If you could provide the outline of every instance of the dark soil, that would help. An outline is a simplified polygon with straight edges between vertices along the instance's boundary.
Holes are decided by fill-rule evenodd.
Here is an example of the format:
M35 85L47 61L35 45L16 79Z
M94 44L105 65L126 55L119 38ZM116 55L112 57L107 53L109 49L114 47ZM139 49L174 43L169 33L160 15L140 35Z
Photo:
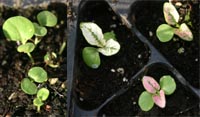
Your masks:
M128 84L130 80L147 62L149 58L149 49L144 44L140 42L138 38L131 33L131 32L121 20L119 16L115 14L111 8L110 8L106 2L98 1L89 2L80 10L77 28L77 43L76 48L75 71L74 70L75 77L75 94L76 100L78 104L81 108L89 110L96 108L102 104L105 100L115 93L120 89ZM110 31L114 31L117 39L121 46L120 52L113 56L107 57L100 55L101 59L101 66L97 69L92 69L86 66L82 59L82 49L87 46L90 46L85 40L79 28L79 22L94 22L99 25L102 29L104 33ZM123 81L123 79L127 79L129 81ZM118 69L123 69L122 71Z
M0 9L1 16L0 19L0 63L0 116L26 116L30 115L34 116L49 115L66 115L67 113L66 104L67 106L66 97L66 83L67 79L66 64L66 48L64 51L58 58L56 61L60 62L60 67L55 69L49 67L44 64L43 60L43 56L48 52L53 52L58 53L60 47L64 41L67 41L66 31L67 23L66 5L61 3L52 3L47 6L41 7L35 6L24 9L20 8L20 9L11 8L3 6ZM55 85L50 85L48 82L42 85L50 90L50 95L45 104L41 108L41 113L36 113L36 108L33 104L32 101L35 96L31 96L26 94L21 90L20 85L20 81L25 77L27 77L27 71L33 66L30 61L27 55L22 53L18 53L16 49L18 45L14 42L7 41L3 34L2 27L3 22L8 18L12 16L21 15L26 17L33 21L36 21L36 15L41 11L47 9L55 13L58 18L58 25L54 28L48 28L48 34L45 36L37 47L32 53L32 55L36 62L34 66L40 66L44 68L47 72L49 78L59 78Z
M170 75L175 78L176 83L177 87L175 91L172 95L168 96L166 96L166 106L163 110L154 104L154 106L150 111L146 112L141 111L141 110L138 104L139 95L145 90L142 85L141 79L136 79L133 86L125 93L112 101L107 105L100 111L98 116L142 116L140 117L147 116L153 116L151 117L160 116L200 116L198 100L198 98L194 96L194 94L187 90L169 71L159 65L156 65L149 69L149 70L146 75L154 77L157 81L164 75Z
M194 3L189 0L184 1L186 2L182 2L183 6L186 6L178 9L179 13L183 16L184 16L185 11L190 9L191 7L191 13L190 17L192 24L192 28L190 25L189 27L193 33L194 38L193 41L189 42L183 40L176 36L169 42L165 43L160 42L156 36L156 30L159 25L165 23L163 11L163 5L164 1L138 1L136 2L132 5L130 18L132 22L136 24L136 26L141 33L149 39L152 43L169 61L186 79L191 85L199 89L200 87L199 80L200 82L199 71L199 46L200 42L199 37L199 28L200 24L199 19L200 16L199 11L199 2L194 0ZM184 52L180 54L177 52L180 47L184 48Z

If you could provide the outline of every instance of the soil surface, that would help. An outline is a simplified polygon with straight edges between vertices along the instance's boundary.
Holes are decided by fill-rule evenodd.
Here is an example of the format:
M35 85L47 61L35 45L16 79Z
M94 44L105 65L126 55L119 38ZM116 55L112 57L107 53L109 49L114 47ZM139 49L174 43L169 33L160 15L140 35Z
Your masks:
M63 54L59 55L56 61L60 63L60 68L51 68L46 65L43 61L43 56L48 52L53 52L58 53L62 43L67 41L66 30L67 25L66 4L60 3L53 3L43 7L34 6L23 9L21 8L19 9L3 6L0 7L0 27L1 25L0 32L0 116L25 116L32 115L30 116L53 115L66 115L67 113L66 104L67 106L66 98L66 94L67 88L66 84L67 80L66 59L66 49L64 49ZM3 22L8 18L12 16L20 15L24 16L28 18L32 21L36 21L36 15L41 11L46 9L52 11L58 18L58 23L56 27L52 28L47 28L48 33L37 46L35 50L31 53L35 61L35 66L41 66L47 71L49 79L54 78L58 78L58 80L53 86L48 82L42 85L50 90L50 95L45 104L41 108L41 113L36 113L36 108L33 104L32 100L33 100L35 96L31 96L26 94L21 90L20 85L21 80L25 77L27 77L27 71L33 66L30 61L28 56L23 53L18 53L16 49L17 45L15 42L7 41L3 34L2 27Z
M96 108L102 104L105 100L115 93L120 89L128 84L131 78L146 64L149 59L149 49L144 44L140 42L138 38L136 38L121 20L119 16L115 14L111 8L109 7L107 3L103 2L99 2L95 1L96 2L89 2L83 7L79 13L79 17L78 21L76 53L75 68L74 75L75 73L75 94L76 100L78 104L81 108L89 110ZM97 69L92 69L86 66L82 58L82 49L87 46L90 46L83 37L81 32L79 28L79 22L94 22L101 27L104 33L110 31L114 31L117 39L121 46L120 51L116 55L107 57L100 55L101 61L101 66Z
M191 10L190 18L192 25L192 26L188 25L191 30L193 34L193 41L189 42L185 41L181 39L177 36L175 35L171 41L164 43L160 42L156 36L156 30L158 26L164 23L166 24L164 17L163 10L163 5L164 1L140 1L136 2L132 5L131 12L131 21L136 24L136 26L141 33L149 39L152 43L169 61L185 78L192 86L199 89L200 87L199 80L200 82L199 71L199 43L200 45L199 36L200 31L199 28L200 24L199 19L200 15L199 14L199 2L195 1L191 2L190 0L186 0L185 2L180 2L183 4L182 7L177 8L180 15L181 16L185 16L186 10ZM179 48L183 48L183 52L182 53L178 53ZM185 22L182 17L181 23ZM173 0L176 1L178 0Z
M146 75L154 77L157 81L164 75L170 75L175 78L176 85L177 87L175 91L172 95L166 96L166 106L163 110L154 104L154 106L150 111L146 112L141 111L141 110L138 104L138 100L141 93L145 90L142 84L142 83L141 79L136 79L133 86L125 93L122 95L113 100L100 111L98 116L142 116L153 116L151 117L160 116L190 116L194 115L196 116L200 116L200 114L198 106L198 98L194 96L194 94L189 91L182 86L180 82L167 70L157 65L156 65L149 69L149 70Z

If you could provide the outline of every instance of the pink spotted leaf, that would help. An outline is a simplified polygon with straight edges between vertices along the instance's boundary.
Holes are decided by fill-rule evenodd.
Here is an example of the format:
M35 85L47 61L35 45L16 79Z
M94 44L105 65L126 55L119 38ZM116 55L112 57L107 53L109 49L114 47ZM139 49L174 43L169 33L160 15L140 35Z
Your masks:
M159 90L161 91L157 94L156 95L152 95L154 96L152 97L155 104L161 108L164 108L166 106L166 102L165 95L163 90Z
M147 92L148 90L149 93L153 93L153 94L160 90L160 86L155 79L149 76L144 76L142 80L143 85Z
M173 25L177 24L179 20L179 16L180 17L178 12L172 3L166 2L165 1L163 8L163 9L165 20L168 24Z
M191 31L188 26L184 23L180 25L179 29L176 29L175 32L176 36L177 35L182 39L186 41L192 41L193 39L193 35Z

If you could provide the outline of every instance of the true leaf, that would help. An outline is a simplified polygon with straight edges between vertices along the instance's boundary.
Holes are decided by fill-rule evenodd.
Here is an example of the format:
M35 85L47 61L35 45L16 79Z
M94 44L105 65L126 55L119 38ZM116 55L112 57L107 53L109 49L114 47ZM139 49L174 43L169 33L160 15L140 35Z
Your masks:
M47 73L43 68L39 67L32 67L28 72L28 76L34 80L36 82L41 83L47 81Z
M26 43L23 45L18 46L17 51L20 52L28 53L32 52L35 48L35 45L33 43L27 42L29 43Z
M179 36L180 38L186 41L192 41L193 39L193 35L191 31L185 23L184 23L180 25L179 29L177 29L175 30L175 34Z
M37 93L37 87L34 83L29 80L31 79L25 78L21 81L21 89L26 93L30 95L33 95Z
M87 66L88 66L94 69L98 68L100 65L100 58L99 53L96 48L92 47L85 47L82 52L82 55L83 59Z
M161 108L164 108L166 104L166 102L165 95L163 90L160 90L158 94L154 95L152 96L154 97L152 97L155 104Z
M111 32L108 32L104 33L104 38L107 42L109 39L113 39L116 40L115 34L112 30Z
M173 25L177 24L179 20L179 16L180 17L178 12L172 3L166 2L165 1L163 8L163 9L165 20L168 24Z
M144 111L149 111L154 105L153 99L152 98L152 94L151 94L146 91L142 92L142 93L139 97L139 103L138 101L140 108Z
M170 95L174 92L176 88L176 84L173 78L169 75L164 75L166 76L162 76L160 80L160 84L162 91L163 89L166 95Z
M33 36L35 31L32 22L28 19L22 16L13 16L15 17L11 17L5 21L3 25L3 29L4 35L5 35L7 39L9 39L13 41L20 41L24 44Z
M98 51L104 55L107 56L111 56L117 53L120 49L120 44L116 41L112 39L110 39L105 43L107 44L103 47L101 48L98 48Z
M45 88L42 88L38 90L37 94L37 98L38 98L43 101L44 101L48 98L49 94L49 90Z
M55 26L57 23L57 17L52 13L48 11L44 11L40 12L37 16L37 19L40 25L44 26L51 27Z
M160 90L160 85L156 82L158 81L154 80L155 79L149 76L144 76L142 80L143 85L146 90L150 93L153 93L151 94L158 92L156 91Z
M38 36L45 36L47 33L47 29L45 27L38 25L40 24L34 23L33 23L35 30L35 35Z
M97 24L90 22L84 22L80 23L80 28L82 32L84 37L89 44L96 46L101 47L105 46L106 42L107 41L103 38L103 34L101 29Z
M162 24L157 28L156 33L156 34L158 38L161 42L167 42L171 40L174 34L174 29L170 26L166 24Z

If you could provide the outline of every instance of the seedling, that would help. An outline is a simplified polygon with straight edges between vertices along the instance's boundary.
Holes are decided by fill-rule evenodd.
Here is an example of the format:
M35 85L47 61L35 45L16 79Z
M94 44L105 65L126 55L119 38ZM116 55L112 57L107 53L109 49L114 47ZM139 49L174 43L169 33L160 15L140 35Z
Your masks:
M111 56L117 53L120 49L120 45L116 40L114 32L107 32L103 34L102 29L96 24L92 22L83 22L81 23L80 24L80 28L82 32L84 37L88 43L92 46L97 46L95 47L85 47L82 52L82 55L83 59L87 66L91 67L91 68L95 69L99 67L101 62L99 53L100 53L106 56Z
M51 27L55 26L57 22L57 19L55 15L48 11L42 11L37 15L37 19L39 23L39 24L31 22L30 20L22 16L17 16L11 17L6 20L3 25L3 30L4 34L7 39L7 40L12 41L20 42L20 44L17 50L19 51L17 52L23 52L27 54L30 58L32 62L33 63L34 63L34 59L32 58L31 53L35 48L36 45L41 41L41 37L45 36L47 33L47 29L43 26ZM28 42L29 40L34 42L34 44L30 42ZM36 38L32 39L34 35L36 36L34 37Z
M175 34L181 38L182 39L186 41L192 41L193 39L193 35L191 31L187 25L186 24L186 23L179 24L179 21L180 17L178 12L173 4L168 2L165 2L163 6L163 10L165 21L168 23L166 24L162 24L157 28L156 33L156 34L158 38L161 42L167 42L171 40L174 35ZM189 19L188 17L190 13L189 10L185 17L185 21L188 21Z
M52 52L47 52L45 56L44 57L44 61L46 64L47 65L53 68L56 68L60 66L59 62L55 63L54 60L58 58L57 57L56 53Z
M174 92L176 88L176 84L173 78L169 75L163 75L160 80L160 84L158 84L156 80L153 78L149 76L144 76L142 80L143 85L146 90L147 91L143 91L139 97L139 101L138 101L140 108L144 111L148 111L152 109L154 105L154 103L161 108L165 108L166 104L165 94L166 95L170 95Z
M21 88L26 94L33 95L37 94L37 96L33 101L33 103L36 107L37 105L37 111L40 112L40 107L44 104L43 101L44 101L48 98L49 94L49 90L45 88L42 88L38 90L38 89L35 83L33 82L42 83L46 82L48 77L47 78L47 73L43 68L39 67L34 67L32 68L28 71L28 77L30 78L24 78L21 82Z

